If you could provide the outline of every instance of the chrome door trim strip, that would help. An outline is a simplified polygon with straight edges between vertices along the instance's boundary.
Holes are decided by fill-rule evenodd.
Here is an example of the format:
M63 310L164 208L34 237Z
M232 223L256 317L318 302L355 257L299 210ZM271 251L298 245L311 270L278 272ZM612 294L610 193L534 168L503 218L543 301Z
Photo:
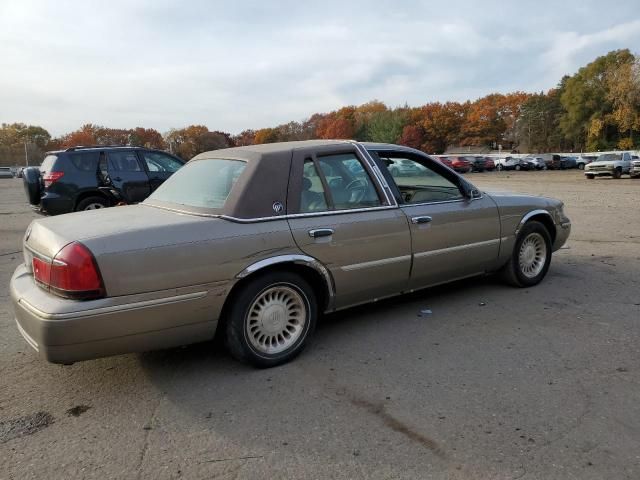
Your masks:
M443 254L457 251L461 251L479 247L495 245L496 244L500 244L500 242L506 240L506 237L502 237L504 238L493 239L485 241L477 242L466 244L450 247L435 250L420 252L414 254L414 258L421 258Z
M377 260L342 266L341 270L349 272L369 268L381 266L404 261L411 259L411 255L405 255L403 256L393 257Z
M187 301L195 300L206 296L208 292L205 291L186 294L178 295L156 299L117 305L64 313L55 314L45 312L32 305L23 298L19 299L18 303L42 320L50 320L54 321L88 317L98 315L115 313L125 311L134 310L165 305Z

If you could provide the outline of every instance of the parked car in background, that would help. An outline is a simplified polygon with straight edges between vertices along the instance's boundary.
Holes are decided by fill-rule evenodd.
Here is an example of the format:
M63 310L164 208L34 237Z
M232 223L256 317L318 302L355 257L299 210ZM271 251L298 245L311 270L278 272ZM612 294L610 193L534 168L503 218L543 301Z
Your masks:
M525 157L522 161L527 164L528 168L532 170L546 170L547 166L545 160L541 157Z
M640 178L640 160L637 156L633 156L632 159L631 166L629 174L631 178Z
M99 212L88 211L36 220L29 226L23 242L24 263L17 267L9 286L19 332L43 359L61 364L122 353L166 348L213 339L218 329L233 357L260 367L271 367L292 360L308 343L319 315L462 278L498 271L510 285L530 288L544 279L554 253L569 237L571 225L559 200L524 195L492 194L480 191L460 175L419 151L402 146L325 140L266 144L211 151L196 156L142 203ZM389 160L413 161L430 175L392 177Z
M387 166L394 176L413 175L417 175L420 171L417 165L413 162L409 162L402 160L390 159L390 164Z
M578 169L584 170L585 166L594 161L598 158L594 155L581 155L576 159L577 167Z
M26 167L21 167L17 169L16 173L16 177L19 178L23 178L23 174L24 170Z
M504 158L495 158L496 168L498 171L507 170L521 170L522 166L521 165L521 159L509 156Z
M484 157L485 166L485 170L489 171L493 171L496 167L494 159L490 157Z
M449 157L451 164L451 168L453 168L456 172L461 173L467 173L471 172L473 163L466 157L455 156L453 157Z
M0 178L13 178L14 176L12 169L9 167L0 167Z
M560 168L563 169L569 169L576 168L577 166L577 159L576 157L568 156L564 156L562 157L561 158L561 164Z
M472 157L464 157L471 162L472 167L472 171L477 172L482 172L486 169L484 157L480 156L476 156Z
M39 214L56 215L76 211L98 209L112 206L116 204L112 191L122 203L131 204L141 202L184 164L183 160L163 151L138 147L94 146L96 147L72 147L65 150L48 152L40 167L29 167L23 173L23 181L28 201Z
M632 163L638 157L626 152L618 154L610 153L600 155L597 160L592 162L585 166L584 173L586 178L591 180L598 176L610 176L618 180L624 174L630 174Z

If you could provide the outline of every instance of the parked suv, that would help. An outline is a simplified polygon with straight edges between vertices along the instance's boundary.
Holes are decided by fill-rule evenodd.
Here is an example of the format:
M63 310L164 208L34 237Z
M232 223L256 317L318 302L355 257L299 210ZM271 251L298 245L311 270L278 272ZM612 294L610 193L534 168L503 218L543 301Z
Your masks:
M43 214L54 215L77 211L109 207L119 202L130 204L141 202L152 192L183 165L184 161L164 151L135 147L97 146L93 147L74 147L64 150L48 152L40 167L29 167L23 173L23 181L28 200L36 211Z

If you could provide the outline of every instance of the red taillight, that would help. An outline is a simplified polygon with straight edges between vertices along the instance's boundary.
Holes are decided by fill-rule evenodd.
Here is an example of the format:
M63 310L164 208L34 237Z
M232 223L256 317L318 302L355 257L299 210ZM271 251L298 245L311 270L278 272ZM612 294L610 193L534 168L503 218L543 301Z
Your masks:
M103 283L94 258L90 251L82 244L74 242L62 248L50 263L37 257L33 257L33 269L35 279L52 292L61 296L77 299L91 299L103 297L105 293Z
M53 171L48 173L43 177L44 185L45 188L49 187L54 183L64 176L64 172L61 172Z

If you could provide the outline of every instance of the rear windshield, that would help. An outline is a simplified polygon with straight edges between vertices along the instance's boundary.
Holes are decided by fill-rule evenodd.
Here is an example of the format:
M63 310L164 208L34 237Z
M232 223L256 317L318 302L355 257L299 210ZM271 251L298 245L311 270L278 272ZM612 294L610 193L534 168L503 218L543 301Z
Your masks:
M246 166L246 162L238 160L218 159L210 159L206 160L199 160L185 165L160 186L148 199L153 200L200 208L218 209L223 208L227 198L238 178Z
M57 157L56 155L47 155L44 159L39 169L43 172L48 172L52 169Z

